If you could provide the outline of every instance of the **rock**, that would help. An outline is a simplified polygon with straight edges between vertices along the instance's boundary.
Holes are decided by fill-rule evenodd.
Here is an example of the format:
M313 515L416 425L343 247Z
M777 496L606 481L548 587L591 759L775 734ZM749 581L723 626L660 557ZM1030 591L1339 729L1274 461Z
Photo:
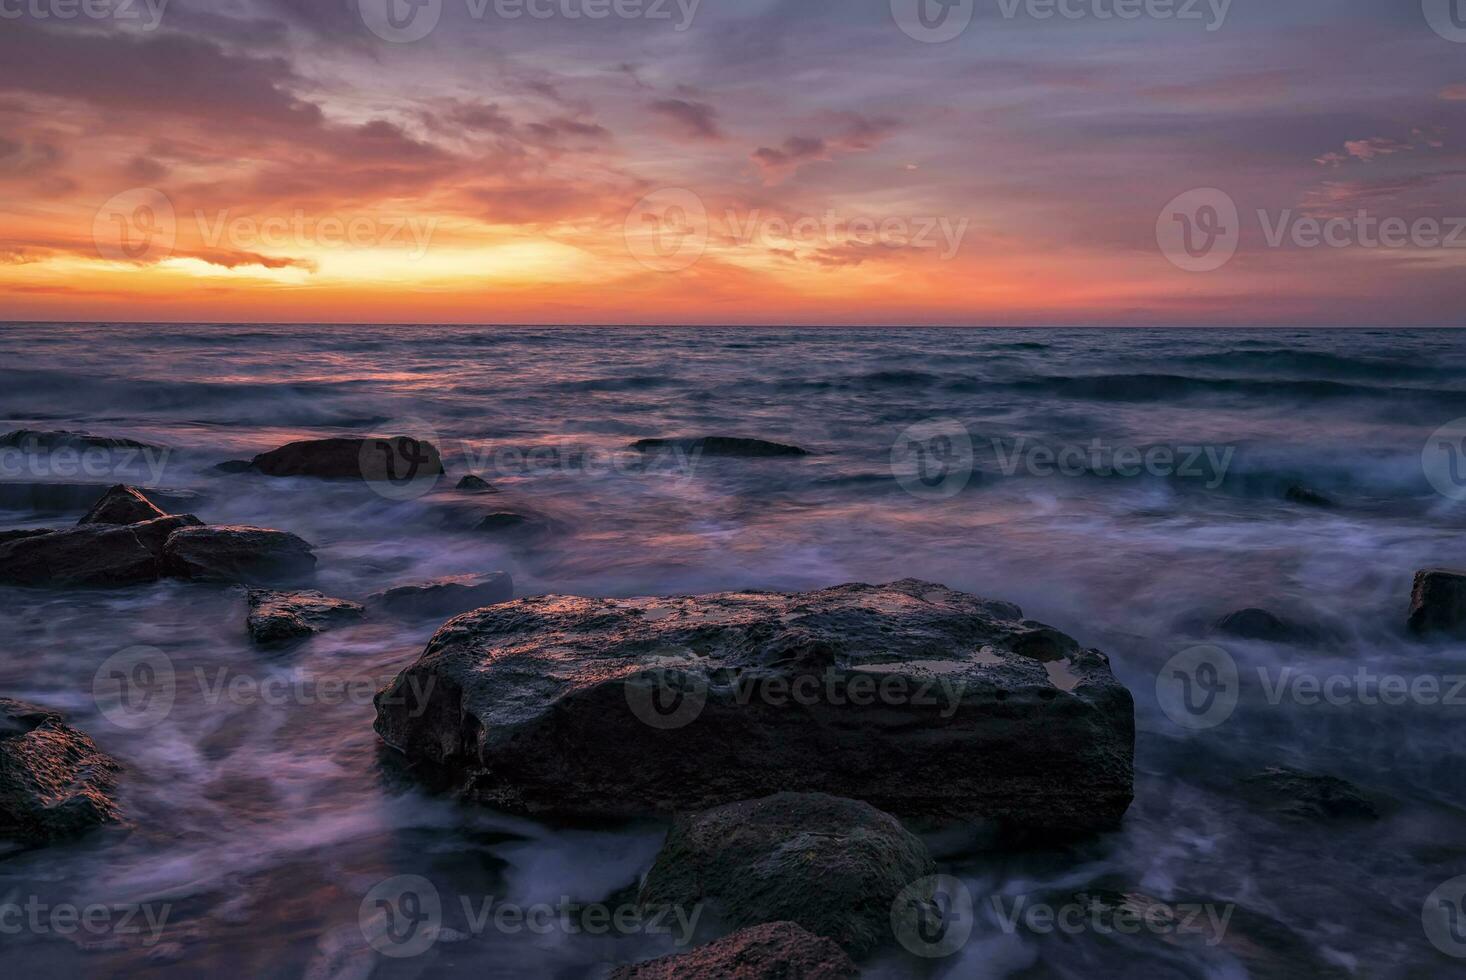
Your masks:
M316 559L309 544L294 534L282 531L243 526L200 526L181 529L168 537L164 554L167 574L188 580L240 583L289 581L307 576L315 567Z
M755 439L731 437L707 437L688 439L644 439L632 444L630 448L638 452L678 451L691 455L714 457L799 457L811 455L808 451L799 447Z
M782 793L759 800L734 803L677 820L644 883L639 900L645 907L690 909L705 903L719 918L737 927L790 920L816 935L831 938L856 956L867 954L892 938L891 909L897 897L911 884L936 873L926 846L895 818L864 803L820 794Z
M610 980L687 980L693 978L724 980L851 980L859 975L855 965L834 941L814 936L792 922L777 922L747 928L687 953L618 968L610 974Z
M1345 780L1279 767L1274 767L1243 779L1242 784L1243 795L1262 810L1291 819L1314 821L1354 819L1359 820L1377 820L1380 815L1375 803Z
M446 577L419 584L396 587L370 597L367 601L394 614L427 618L447 618L475 609L511 600L515 591L511 576L503 571L479 575L466 575Z
M1323 494L1301 485L1294 484L1288 487L1285 493L1285 500L1302 505L1323 508L1332 508L1336 506L1335 501Z
M421 475L440 475L445 472L438 449L431 443L398 436L390 438L339 438L295 442L255 457L251 465L254 470L272 477L312 477L326 479L406 480Z
M163 448L134 440L122 438L100 437L88 433L68 431L50 431L22 429L9 432L0 437L0 447L16 447L28 451L53 451L59 449L83 450L90 449L115 450L119 449L136 450Z
M317 591L281 592L259 589L250 589L247 596L249 610L247 626L252 639L261 646L278 646L307 638L340 622L361 618L365 610L360 604L328 597Z
M0 838L33 845L76 836L101 825L118 821L120 814L112 796L120 766L97 748L89 737L65 724L60 713L8 698L0 698Z
M93 483L9 482L0 482L0 509L19 510L48 513L85 512L94 506L111 490L113 485ZM194 508L202 499L201 494L186 490L149 488L144 493L148 500L161 509L182 512Z
M475 475L467 475L460 480L455 489L459 492L473 494L492 494L500 492L492 484Z
M10 539L0 544L0 584L53 587L117 587L156 581L167 574L164 559L165 544L176 531L198 527L202 523L188 514L160 518L128 526L96 524Z
M539 525L526 516L511 512L496 512L484 516L475 526L476 531L491 533L519 533L537 529Z
M1214 623L1212 628L1214 632L1241 639L1281 643L1302 643L1313 642L1318 639L1317 631L1307 626L1286 620L1269 611L1258 608L1247 608L1228 614Z
M136 489L123 485L117 485L108 491L77 524L84 526L93 524L129 525L168 516Z
M231 460L217 464L212 468L216 471L228 474L238 474L252 472L254 468L254 463L250 460Z
M1466 634L1466 572L1446 569L1430 569L1418 572L1414 580L1408 625L1411 632L1420 635L1432 633Z
M20 529L5 531L0 531L0 544L10 541L17 540L54 533L57 529L51 528L44 529Z
M608 599L550 596L516 600L458 617L439 629L421 657L377 697L376 731L424 774L467 798L521 813L632 815L701 809L796 788L859 799L900 815L985 818L1052 831L1081 833L1116 826L1133 798L1134 712L1131 695L1113 676L1106 656L1023 618L1019 608L912 580L882 586L849 585L803 594L748 592L697 597ZM1017 652L1016 647L1040 650L1042 658Z

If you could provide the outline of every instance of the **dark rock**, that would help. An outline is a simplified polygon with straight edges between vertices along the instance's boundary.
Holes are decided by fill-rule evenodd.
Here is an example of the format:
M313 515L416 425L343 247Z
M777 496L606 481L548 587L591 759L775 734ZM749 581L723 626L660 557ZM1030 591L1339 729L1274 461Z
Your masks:
M165 551L166 570L169 575L190 580L241 583L292 581L307 576L315 567L316 559L309 544L294 534L282 531L243 526L200 526L181 529L167 539Z
M1337 778L1278 767L1274 767L1243 779L1242 784L1243 795L1260 809L1289 819L1315 821L1352 819L1359 820L1373 820L1379 818L1379 811L1374 802L1349 783Z
M250 472L254 470L254 463L249 460L230 460L216 465L212 468L216 471L228 474L237 474Z
M885 586L849 585L803 594L761 592L622 600L552 596L518 600L459 616L439 630L421 657L377 698L377 732L411 762L465 797L514 811L623 815L683 811L765 796L793 787L859 799L900 815L981 817L1055 831L1083 832L1116 826L1133 797L1134 703L1102 655L1063 636L1063 654L1046 662L1014 651L1036 632L1018 608L911 579Z
M467 475L460 480L455 489L460 492L474 494L492 494L500 492L492 484L475 475Z
M524 532L536 529L538 525L529 518L523 515L511 512L496 512L485 516L475 525L475 530L490 533Z
M251 465L254 470L272 477L312 477L326 479L395 480L427 475L440 475L445 472L438 449L430 443L399 436L388 438L339 438L296 442L255 457Z
M1446 569L1431 569L1418 572L1414 580L1408 625L1411 632L1420 635L1439 632L1456 635L1466 634L1466 572Z
M112 795L120 765L99 750L89 737L65 724L60 713L11 699L0 697L0 838L34 845L76 836L120 818Z
M95 524L128 525L156 519L168 515L157 507L138 490L124 485L117 485L108 491L78 523L82 526Z
M1296 484L1289 487L1285 493L1285 498L1290 502L1302 505L1323 508L1332 508L1336 506L1335 501L1323 494L1306 487Z
M0 544L0 584L54 587L116 587L156 581L167 574L164 559L165 544L176 531L198 527L202 523L188 514L160 518L128 526L95 524L13 539Z
M100 437L88 433L68 431L50 431L22 429L9 432L0 437L0 447L16 447L29 451L53 451L59 449L83 450L90 449L116 450L121 449L138 450L163 448L134 440L122 438Z
M1217 621L1212 627L1214 632L1241 639L1281 643L1302 643L1313 642L1318 639L1318 632L1313 628L1284 619L1269 611L1258 608L1248 608L1228 614Z
M316 591L282 592L259 589L250 589L247 598L249 609L247 624L252 639L261 646L279 646L305 639L338 623L361 618L365 610L360 604L328 597Z
M686 953L619 968L611 973L610 980L760 980L851 980L860 974L855 965L834 941L815 936L791 922L777 922L747 928Z
M475 609L511 600L515 591L511 576L503 571L479 575L466 575L441 578L425 583L396 587L370 597L367 601L394 614L428 618L448 618Z
M755 439L731 437L707 437L688 439L644 439L632 444L631 449L642 452L678 451L691 455L715 457L799 457L811 455L808 451L799 447Z
M53 533L57 530L53 528L48 528L44 529L20 529L4 531L0 531L0 544L10 541L19 540Z
M737 927L781 921L793 921L816 935L831 938L856 956L867 954L891 938L891 906L906 887L936 872L926 846L895 818L864 803L820 794L783 793L758 800L735 803L677 820L643 886L639 901L646 906L690 909L704 903L723 920Z

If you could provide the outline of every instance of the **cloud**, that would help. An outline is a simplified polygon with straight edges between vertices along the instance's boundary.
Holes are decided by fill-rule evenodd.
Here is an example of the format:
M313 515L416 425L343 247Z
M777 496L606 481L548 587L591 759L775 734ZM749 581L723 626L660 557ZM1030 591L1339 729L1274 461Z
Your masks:
M708 140L721 140L725 137L718 126L716 108L706 103L677 99L667 99L650 103L651 110L674 123L684 135L695 139Z
M1439 91L1439 99L1449 101L1466 101L1466 83L1460 83L1449 85Z
M759 147L752 155L752 159L761 169L766 179L777 181L793 172L806 163L833 160L836 153L856 153L869 151L877 147L898 129L898 122L889 118L871 118L855 113L835 114L841 126L831 137L798 135L787 138L779 147Z

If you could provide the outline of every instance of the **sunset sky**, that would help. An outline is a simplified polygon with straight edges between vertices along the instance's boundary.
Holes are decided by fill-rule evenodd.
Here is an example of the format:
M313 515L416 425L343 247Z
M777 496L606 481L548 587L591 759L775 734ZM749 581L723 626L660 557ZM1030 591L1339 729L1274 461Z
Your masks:
M978 0L971 23L953 40L932 44L901 28L890 0L529 0L550 17L505 17L505 0L402 0L392 21L382 0L140 0L106 17L59 17L82 0L0 0L0 319L398 322L1466 325L1466 30L1434 29L1427 0L1202 0L1189 18L1105 18L1117 0L1066 0L1078 17L1034 17L1054 1ZM1179 269L1156 240L1169 201L1196 188L1218 188L1238 206L1241 242L1234 259L1212 272ZM1290 223L1358 215L1441 224L1441 238L1378 248L1349 231L1338 246L1300 247ZM1291 229L1278 247L1268 237L1279 221Z

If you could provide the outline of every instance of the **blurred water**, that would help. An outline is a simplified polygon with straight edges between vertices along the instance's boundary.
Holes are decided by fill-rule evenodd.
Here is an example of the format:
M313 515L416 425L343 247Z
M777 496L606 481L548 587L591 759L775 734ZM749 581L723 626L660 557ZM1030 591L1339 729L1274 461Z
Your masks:
M1268 704L1264 686L1245 682L1239 710L1221 727L1188 734L1156 706L1156 671L1198 638L1197 625L1238 607L1264 606L1316 623L1330 640L1313 648L1224 642L1246 678L1287 666L1316 673L1466 674L1461 646L1410 642L1401 629L1412 574L1421 566L1462 564L1466 509L1435 490L1421 466L1431 433L1466 413L1466 337L1449 332L620 329L218 325L76 326L32 324L0 327L0 428L79 428L170 447L155 485L198 492L200 518L293 530L318 546L321 589L346 599L444 574L508 569L524 594L640 595L923 578L1010 601L1110 654L1141 715L1138 796L1123 833L1056 851L993 855L969 839L932 842L977 894L1064 894L1093 887L1237 903L1281 931L1251 941L1277 953L1279 975L1428 976L1456 966L1428 943L1419 921L1425 894L1466 869L1460 706ZM11 963L100 974L225 969L271 976L590 975L601 965L665 952L660 938L482 933L397 961L363 949L357 909L382 878L421 874L445 897L604 901L631 886L657 849L661 827L555 828L455 807L400 782L378 750L366 698L218 697L221 682L314 692L325 680L379 686L419 653L434 625L371 620L326 634L288 657L265 658L245 640L243 597L233 591L169 584L103 594L0 591L0 692L63 708L128 768L121 795L135 828L0 861L0 891L58 902L168 902L174 915L159 944L111 935L93 943L25 931L1 937ZM1235 952L1140 936L1006 934L989 913L961 955L925 964L898 958L874 971L935 976L1246 976ZM453 475L429 495L394 501L362 486L223 475L211 467L302 437L388 432L432 436ZM1273 763L1331 772L1398 801L1378 824L1318 831L1257 816L1228 789L1236 776ZM172 712L155 727L128 731L96 707L91 681L103 660L136 644L164 650L181 678ZM1048 475L1019 464L1033 448L1091 447L1107 454L1126 447L1208 451L1195 475ZM698 459L693 467L629 467L624 448L639 437L737 434L796 444L818 454L801 460ZM971 438L975 471L950 497L912 480L902 433L926 423ZM471 532L478 515L503 508L534 512L555 530L516 542ZM505 492L482 500L452 493L452 482L474 468ZM0 512L2 527L47 526L75 516ZM1336 508L1301 506L1284 495L1296 483L1335 499Z

